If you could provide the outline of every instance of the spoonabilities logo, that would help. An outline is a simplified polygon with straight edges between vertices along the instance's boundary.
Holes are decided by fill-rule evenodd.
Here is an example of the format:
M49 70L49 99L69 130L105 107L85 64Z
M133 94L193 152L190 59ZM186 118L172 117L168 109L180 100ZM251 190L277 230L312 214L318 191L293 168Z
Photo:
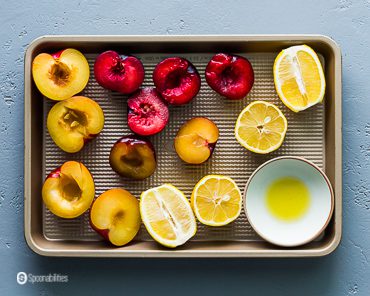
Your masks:
M28 278L27 274L24 272L18 272L17 275L17 282L19 285L23 285L27 282Z

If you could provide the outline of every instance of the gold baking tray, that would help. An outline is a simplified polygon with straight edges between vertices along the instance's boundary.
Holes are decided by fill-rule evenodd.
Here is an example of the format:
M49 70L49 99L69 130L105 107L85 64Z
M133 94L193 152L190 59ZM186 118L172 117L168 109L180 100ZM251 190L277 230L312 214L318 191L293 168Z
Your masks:
M338 45L330 38L320 35L213 35L191 36L44 36L32 41L25 54L25 203L24 212L26 240L31 249L44 256L110 257L298 257L321 256L331 253L340 242L342 227L342 175L341 54ZM67 160L81 160L93 174L96 185L96 196L113 187L123 187L138 197L143 190L165 183L171 183L183 190L188 197L196 182L203 176L210 173L228 175L243 189L251 173L262 163L274 157L284 155L294 155L308 158L325 171L333 186L335 193L334 213L328 226L322 235L313 242L297 248L283 248L271 245L260 238L252 229L244 213L233 223L225 227L213 228L198 224L198 233L183 246L173 250L162 247L152 240L143 227L133 242L121 248L115 248L103 241L89 226L87 213L78 218L69 220L59 218L50 213L43 205L41 195L42 184L47 174ZM40 52L53 52L68 47L76 48L85 54L92 68L96 55L111 48L121 53L137 55L142 61L146 72L143 86L152 86L152 72L156 64L167 56L180 55L188 59L197 67L202 79L201 91L189 105L170 108L170 122L163 132L150 138L156 148L158 167L154 175L143 181L130 181L122 179L110 169L108 160L110 148L119 137L130 133L126 123L126 96L105 90L96 83L92 70L88 85L82 93L98 102L104 110L106 122L102 133L77 154L68 154L59 149L50 138L45 125L45 118L54 101L43 98L32 81L31 67L33 58ZM327 88L324 103L297 114L290 111L281 103L274 89L272 66L277 53L284 48L298 44L307 44L318 52L324 66ZM238 144L233 135L234 125L238 114L248 103L255 100L265 100L277 104L288 119L288 132L283 146L276 152L263 156L250 153ZM222 98L209 88L204 78L205 67L213 54L218 52L230 52L246 56L252 63L255 73L255 83L249 95L242 101L229 101ZM186 120L195 116L207 116L217 124L220 130L220 137L213 156L207 163L198 166L185 164L180 161L173 149L172 142L179 127Z

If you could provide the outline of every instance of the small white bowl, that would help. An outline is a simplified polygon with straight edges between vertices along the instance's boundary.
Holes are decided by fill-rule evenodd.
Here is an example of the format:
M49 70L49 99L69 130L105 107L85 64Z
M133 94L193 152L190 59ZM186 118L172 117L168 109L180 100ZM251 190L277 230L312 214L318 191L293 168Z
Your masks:
M263 164L254 171L246 185L244 193L244 206L247 217L251 225L260 236L271 243L281 246L288 247L298 246L309 242L318 237L325 228L329 222L333 212L334 202L334 194L330 183L327 177L321 169L311 162L303 158L290 156L283 156L268 161ZM306 186L310 194L310 203L309 207L304 215L296 220L288 221L279 219L272 215L267 207L266 198L266 190L273 181L285 177L292 177L300 179Z

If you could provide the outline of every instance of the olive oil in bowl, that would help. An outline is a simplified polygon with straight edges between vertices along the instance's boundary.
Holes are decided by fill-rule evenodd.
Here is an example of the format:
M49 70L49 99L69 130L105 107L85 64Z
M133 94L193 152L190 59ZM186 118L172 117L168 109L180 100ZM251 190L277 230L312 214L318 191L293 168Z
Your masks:
M333 211L334 194L329 181L322 170L308 160L299 157L291 156L283 156L268 161L261 165L251 176L246 186L244 194L244 205L246 214L249 222L257 234L271 243L281 246L288 247L293 247L307 243L317 237L326 227Z
M303 182L297 178L291 177L284 177L273 181L267 189L266 195L266 199L267 207L273 216L279 219L287 221L295 220L300 218L305 215L309 207L310 203L310 194L308 189L304 182Z

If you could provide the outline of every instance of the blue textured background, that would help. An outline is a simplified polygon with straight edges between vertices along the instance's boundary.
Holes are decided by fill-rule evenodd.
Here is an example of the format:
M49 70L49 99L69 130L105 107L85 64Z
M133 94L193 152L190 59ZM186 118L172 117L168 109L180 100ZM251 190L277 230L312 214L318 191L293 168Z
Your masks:
M0 295L83 295L85 290L90 295L116 292L120 295L157 295L161 294L184 295L264 295L370 295L370 152L369 148L370 140L370 0L312 1L204 1L177 1L173 0L145 2L136 0L106 1L98 0L76 1L45 0L33 1L0 1L0 210ZM340 44L343 55L343 142L344 185L343 218L344 230L342 243L334 254L324 258L310 259L273 260L269 259L231 260L170 260L66 259L43 258L31 252L24 240L23 231L23 57L25 48L35 38L44 34L222 34L295 33L317 33L329 35ZM60 273L69 275L69 284L27 284L20 287L16 282L16 274L20 271L36 274Z

